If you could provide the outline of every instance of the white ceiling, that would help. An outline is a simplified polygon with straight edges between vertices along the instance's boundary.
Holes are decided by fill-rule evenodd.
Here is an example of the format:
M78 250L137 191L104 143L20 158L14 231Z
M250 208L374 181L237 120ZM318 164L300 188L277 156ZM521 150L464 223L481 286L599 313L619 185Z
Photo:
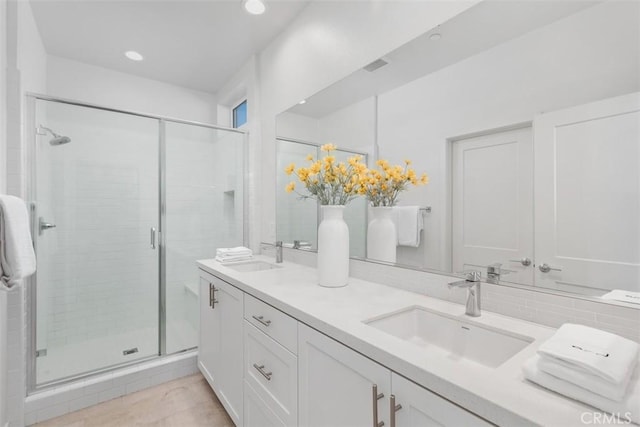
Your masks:
M266 0L267 10L264 15L254 16L245 12L240 0L136 0L125 1L95 0L58 1L54 0L31 0L32 9L47 53L185 87L214 93L255 53L260 51L288 25L306 5L309 0ZM145 61L133 62L122 54L129 50L139 51L144 57Z

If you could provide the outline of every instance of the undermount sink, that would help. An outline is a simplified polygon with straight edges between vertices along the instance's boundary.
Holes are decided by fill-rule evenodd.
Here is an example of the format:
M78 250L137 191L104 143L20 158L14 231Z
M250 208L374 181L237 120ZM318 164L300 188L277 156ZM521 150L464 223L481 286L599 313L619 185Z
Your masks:
M233 269L239 272L254 272L273 269L282 268L274 264L262 261L247 261L224 265L229 268Z
M364 321L368 325L414 344L421 348L441 352L449 358L457 360L466 359L493 368L498 367L530 344L535 339L499 329L495 329L471 322L463 321L457 317L429 310L423 307L413 306L400 311L383 315Z

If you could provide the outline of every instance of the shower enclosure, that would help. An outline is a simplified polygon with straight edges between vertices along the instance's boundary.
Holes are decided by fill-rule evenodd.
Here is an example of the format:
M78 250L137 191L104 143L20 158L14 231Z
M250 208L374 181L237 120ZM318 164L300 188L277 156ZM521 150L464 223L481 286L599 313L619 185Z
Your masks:
M196 259L213 258L216 248L243 245L246 237L244 171L245 134L233 129L105 108L36 95L29 95L28 129L35 130L27 152L30 174L27 179L38 268L29 296L30 338L28 380L30 390L197 347L198 279L195 263Z

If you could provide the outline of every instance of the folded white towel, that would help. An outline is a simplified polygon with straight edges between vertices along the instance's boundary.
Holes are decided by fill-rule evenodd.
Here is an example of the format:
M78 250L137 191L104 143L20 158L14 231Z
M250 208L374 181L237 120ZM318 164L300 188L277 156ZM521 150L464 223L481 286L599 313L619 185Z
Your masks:
M614 290L600 297L603 299L608 300L612 300L626 302L636 304L640 304L640 292L635 292L620 290Z
M247 255L249 256L244 256L226 257L222 257L216 256L215 259L217 261L224 264L225 263L230 263L243 261L247 261L253 259L253 255Z
M563 324L551 338L542 344L538 350L538 354L551 358L561 360L578 371L584 371L600 377L619 386L625 381L637 360L640 346L635 342L617 335L583 325L569 324Z
M395 206L393 209L393 218L396 228L398 239L398 246L420 247L420 234L424 227L423 217L419 206Z
M216 252L216 256L222 257L245 256L249 256L253 254L251 249L241 246L240 247L228 248L218 248Z
M615 384L610 382L590 373L576 370L570 365L558 359L554 359L544 356L540 356L538 363L539 369L553 376L615 401L622 401L625 396L634 369L630 369L626 378L621 384Z
M27 207L23 200L14 196L0 195L0 274L2 286L8 288L14 287L23 279L33 274L36 270L36 259L32 244Z
M587 404L592 406L600 410L619 416L621 420L625 420L629 418L636 423L640 423L640 383L639 379L640 371L638 364L634 365L634 371L626 395L622 401L614 401L558 378L539 369L538 363L540 355L536 355L523 364L523 371L525 378L546 388L563 395Z

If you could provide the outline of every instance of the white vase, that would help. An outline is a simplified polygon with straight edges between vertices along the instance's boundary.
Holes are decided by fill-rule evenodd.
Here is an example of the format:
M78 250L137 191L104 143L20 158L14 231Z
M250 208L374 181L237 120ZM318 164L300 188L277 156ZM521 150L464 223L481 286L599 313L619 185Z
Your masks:
M339 287L346 286L348 282L349 270L349 232L348 227L343 218L344 209L344 205L322 205L321 210L322 220L318 229L318 253L317 257L318 263L319 285L325 287Z
M367 229L367 258L392 263L396 263L397 230L392 218L393 212L393 207L371 207L370 212L372 217Z

